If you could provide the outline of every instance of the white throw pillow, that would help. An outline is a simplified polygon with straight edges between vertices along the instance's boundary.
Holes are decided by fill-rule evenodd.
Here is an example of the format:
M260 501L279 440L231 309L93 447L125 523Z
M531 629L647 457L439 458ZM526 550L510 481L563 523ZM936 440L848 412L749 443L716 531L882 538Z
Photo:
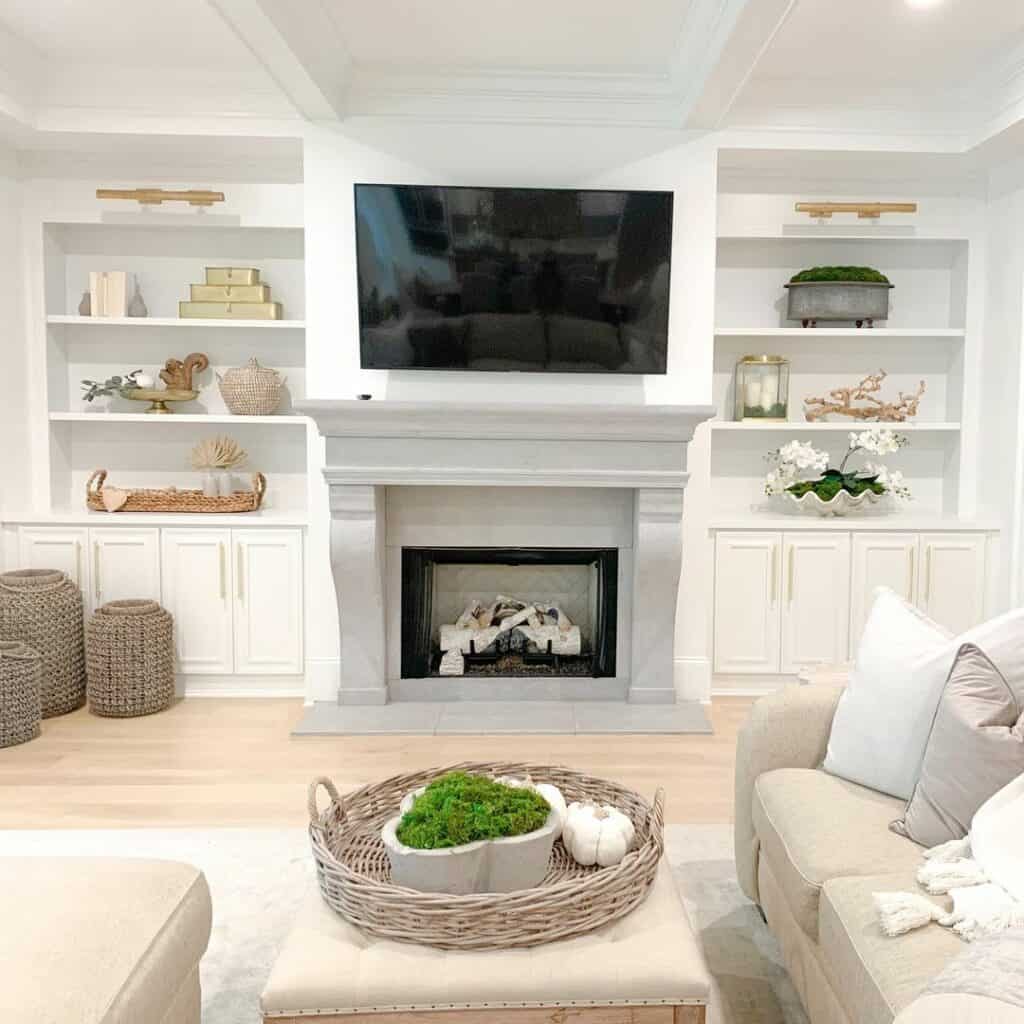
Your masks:
M909 799L916 783L936 708L946 679L961 644L971 642L982 648L1018 697L1024 696L1024 609L1018 609L976 627L955 638L890 589L877 589L846 689L841 697L833 723L823 770L891 796Z

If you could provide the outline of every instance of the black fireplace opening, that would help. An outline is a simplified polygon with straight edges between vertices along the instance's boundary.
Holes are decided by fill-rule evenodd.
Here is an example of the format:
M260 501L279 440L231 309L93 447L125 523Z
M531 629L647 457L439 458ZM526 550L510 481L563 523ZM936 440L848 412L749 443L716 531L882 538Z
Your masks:
M615 677L618 589L618 550L613 548L437 548L403 547L401 554L401 677L422 678L452 675L470 677Z

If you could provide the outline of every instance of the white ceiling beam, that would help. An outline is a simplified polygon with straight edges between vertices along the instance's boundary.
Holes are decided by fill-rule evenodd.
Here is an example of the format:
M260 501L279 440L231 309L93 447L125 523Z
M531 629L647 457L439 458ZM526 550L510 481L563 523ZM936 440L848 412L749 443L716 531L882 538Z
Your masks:
M318 3L295 3L290 0L210 0L211 5L259 61L300 114L311 121L337 120L345 116L351 62L337 26L325 5Z
M692 0L681 34L671 73L679 95L682 121L687 128L714 129L720 125L762 56L796 4L798 0Z

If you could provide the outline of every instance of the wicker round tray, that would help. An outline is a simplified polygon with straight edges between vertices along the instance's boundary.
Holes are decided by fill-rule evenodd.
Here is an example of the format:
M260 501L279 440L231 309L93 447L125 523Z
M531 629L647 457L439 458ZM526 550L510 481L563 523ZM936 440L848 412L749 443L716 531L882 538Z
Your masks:
M626 915L644 900L655 876L663 850L663 791L659 788L652 804L622 785L560 767L525 763L470 762L388 778L341 797L330 779L318 777L309 787L310 836L322 896L331 907L359 929L378 937L447 949L488 950L530 947L586 933ZM531 777L534 782L549 782L561 788L567 802L590 800L615 805L632 819L636 832L634 847L619 864L609 868L583 867L573 861L559 840L553 847L548 874L536 888L501 894L451 895L422 892L391 884L389 862L379 833L385 821L397 812L402 797L439 776L454 770L497 776ZM321 786L330 796L330 804L321 812L316 801Z

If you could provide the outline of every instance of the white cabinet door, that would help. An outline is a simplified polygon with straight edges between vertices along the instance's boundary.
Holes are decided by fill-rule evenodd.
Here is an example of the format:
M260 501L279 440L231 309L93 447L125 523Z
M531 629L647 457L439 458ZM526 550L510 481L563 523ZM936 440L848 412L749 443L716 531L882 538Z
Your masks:
M954 633L959 634L982 621L985 617L986 537L980 534L951 533L947 534L923 534L920 539L921 565L918 598L918 604L928 616Z
M159 601L161 597L159 534L157 529L142 529L111 527L91 528L89 534L91 554L90 570L93 608L113 600L133 599L149 599Z
M84 527L45 527L21 527L18 534L19 544L19 564L15 568L46 569L56 569L66 572L82 589L87 599L89 590L88 530Z
M777 533L723 532L717 534L715 555L714 670L719 673L745 674L778 673L780 669L780 606L779 595L782 535Z
M785 533L783 540L783 579L781 672L794 675L804 666L824 663L835 664L846 660L849 643L850 536L845 533Z
M281 530L233 529L233 562L235 593L235 672L251 674L298 674L302 672L302 535L300 530Z
M852 534L851 581L850 656L855 655L871 605L873 592L878 586L887 586L912 603L916 601L918 570L918 536L914 534L865 532Z
M232 597L230 569L231 533L228 529L163 529L162 542L162 583L163 603L173 616L178 671L184 674L225 674L233 672Z

